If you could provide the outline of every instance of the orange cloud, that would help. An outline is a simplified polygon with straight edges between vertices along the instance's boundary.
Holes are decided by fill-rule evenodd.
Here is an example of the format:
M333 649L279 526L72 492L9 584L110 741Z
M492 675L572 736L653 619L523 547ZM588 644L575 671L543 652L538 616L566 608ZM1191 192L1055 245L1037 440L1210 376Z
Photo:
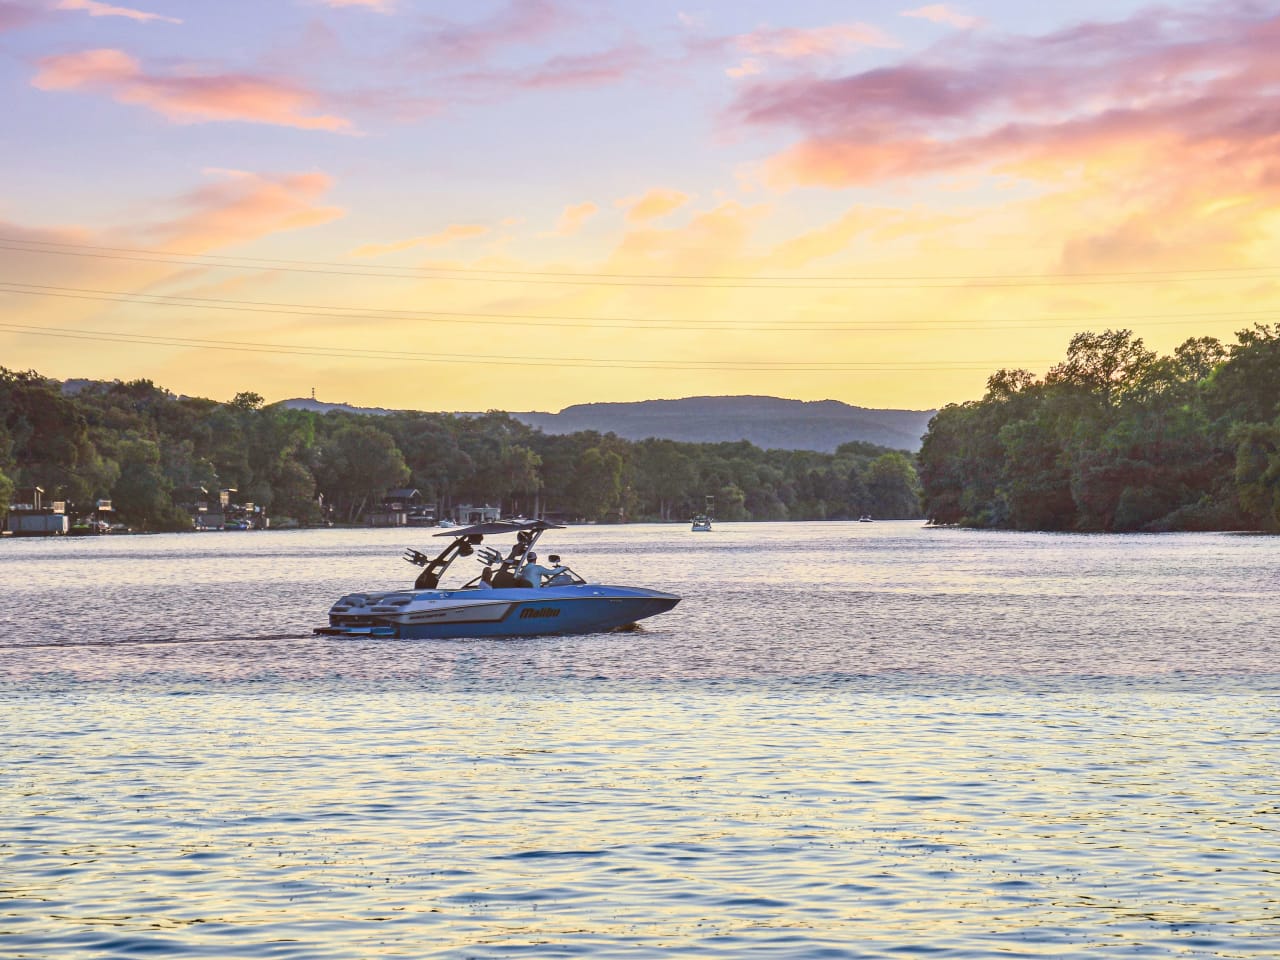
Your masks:
M104 16L118 16L142 22L153 21L159 21L175 24L181 24L183 20L159 14L146 12L130 8L115 6L95 0L59 0L56 9L65 10L82 10L95 17Z
M1280 38L1280 19L1242 1L1196 12L1151 11L1121 22L1083 24L1041 37L984 39L978 33L918 60L835 78L796 78L774 83L756 82L739 94L737 112L746 125L799 128L802 138L768 165L774 184L846 187L904 177L1013 166L1066 176L1067 166L1099 150L1139 150L1146 144L1174 145L1158 166L1178 165L1179 152L1213 140L1241 157L1266 153L1280 133L1280 60L1273 55Z
M212 170L210 174L221 178L216 182L203 186L181 197L178 202L187 212L170 220L151 225L145 229L147 245L188 253L199 253L244 242L274 233L319 225L341 218L346 212L341 208L317 203L332 186L332 179L323 173L306 173L271 176L238 171Z
M437 248L449 245L459 240L483 236L491 232L489 227L477 224L454 224L435 234L413 238L389 244L365 244L353 250L350 255L356 257L375 257L418 247Z
M927 20L936 23L948 25L960 29L969 29L979 26L982 22L980 18L960 13L943 4L936 4L902 12L903 16Z
M626 221L633 223L639 223L657 219L675 211L690 201L689 195L676 190L655 187L639 197L626 198L617 202L617 206L627 208Z
M567 237L576 234L585 224L592 217L598 212L598 206L594 203L588 201L580 204L568 206L562 213L555 230L541 236L548 237Z
M350 129L350 121L333 115L306 115L317 99L316 95L286 82L269 78L235 74L204 75L189 71L159 77L146 74L136 59L117 49L98 49L44 58L31 84L42 90L71 90L84 89L108 93L116 102L144 106L177 123L240 121L318 130L343 131Z
M861 46L890 47L896 45L881 30L867 24L856 23L852 24L836 24L813 28L763 28L734 38L735 45L748 54L794 59L832 56Z
M836 24L813 28L763 28L731 38L730 45L748 55L737 65L724 70L727 75L735 79L764 73L766 59L803 60L832 57L863 46L886 47L894 46L894 42L878 29L866 24Z

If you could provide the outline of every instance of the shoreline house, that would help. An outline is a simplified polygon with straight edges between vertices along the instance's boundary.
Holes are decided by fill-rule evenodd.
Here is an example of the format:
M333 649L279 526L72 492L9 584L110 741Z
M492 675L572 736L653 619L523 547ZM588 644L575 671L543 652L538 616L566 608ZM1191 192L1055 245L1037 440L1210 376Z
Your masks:
M452 512L454 521L465 526L494 521L501 519L501 507L493 506L487 504L480 506L474 506L470 504L460 504L453 507Z
M249 502L236 502L233 498L239 491L235 488L221 488L214 494L202 485L192 485L175 491L175 503L191 516L193 528L197 531L211 531L265 529L270 526L270 520L262 506Z
M38 486L17 489L14 500L10 505L5 526L6 531L14 536L54 536L67 534L69 530L69 519L66 513L66 502L59 500L45 501L45 490Z
M388 491L381 503L367 515L368 525L376 527L393 527L406 526L410 521L410 516L423 508L421 492L415 488L399 488Z
M73 516L69 532L73 535L102 535L111 532L111 524L109 518L114 513L112 501L108 499L96 499L90 508L79 507L72 510Z

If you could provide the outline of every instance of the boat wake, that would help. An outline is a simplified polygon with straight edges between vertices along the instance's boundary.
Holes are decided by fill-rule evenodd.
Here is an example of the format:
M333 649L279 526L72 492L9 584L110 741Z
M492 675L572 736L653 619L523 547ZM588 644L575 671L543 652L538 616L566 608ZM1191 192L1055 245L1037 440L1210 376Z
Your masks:
M311 633L290 633L284 634L198 638L169 637L165 638L118 638L91 640L73 640L50 642L16 643L0 643L0 649L13 651L45 649L94 648L111 648L131 646L161 646L284 641L289 640L315 640Z

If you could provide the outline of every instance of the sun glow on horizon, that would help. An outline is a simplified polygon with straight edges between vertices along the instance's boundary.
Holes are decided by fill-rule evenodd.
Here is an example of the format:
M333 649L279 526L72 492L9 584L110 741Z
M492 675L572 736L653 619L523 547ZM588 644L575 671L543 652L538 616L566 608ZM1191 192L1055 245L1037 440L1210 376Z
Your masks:
M28 152L5 160L9 193L0 195L2 362L57 377L146 378L179 392L225 399L246 388L276 400L310 393L364 406L551 411L578 402L724 394L758 394L920 410L980 396L988 375L1004 366L1044 373L1078 331L1127 327L1161 353L1192 336L1232 337L1276 308L1279 188L1266 156L1275 104L1273 50L1280 19L1252 7L1181 4L1157 11L1094 6L1080 24L1018 24L1008 3L927 7L860 23L816 23L818 5L767 31L724 13L685 21L678 36L643 13L602 15L584 31L567 5L495 6L487 17L426 22L411 3L311 4L311 30L269 60L233 56L222 43L255 9L238 2L155 28L129 15L0 20L6 39L37 65L6 68ZM47 159L73 135L98 176ZM295 28L297 10L260 15L264 39ZM91 18L112 28L96 45L76 45L78 23ZM747 53L760 69L727 77ZM144 158L122 145L139 141L154 147ZM354 67L374 55L381 65L363 75Z

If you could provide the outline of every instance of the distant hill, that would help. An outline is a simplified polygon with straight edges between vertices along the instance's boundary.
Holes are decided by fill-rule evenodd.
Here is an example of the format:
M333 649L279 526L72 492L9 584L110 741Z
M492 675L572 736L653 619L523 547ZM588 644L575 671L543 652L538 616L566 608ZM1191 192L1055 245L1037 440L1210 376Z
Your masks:
M655 400L626 403L598 403L569 406L557 414L513 413L514 418L553 434L591 430L614 433L630 441L658 437L690 442L714 442L746 440L764 449L797 449L832 452L842 443L857 440L909 451L917 450L934 411L887 410L856 407L835 400L803 401L757 396L698 397L675 400Z
M320 401L310 398L297 398L281 401L276 405L290 409L304 410L320 414L326 414L330 412L340 412L352 414L384 416L400 411L384 408L373 408L353 406L345 403L331 403Z
M717 442L747 440L763 449L791 449L833 452L840 444L855 440L916 452L934 411L891 410L863 408L832 400L802 401L756 396L700 397L671 400L581 404L568 407L557 413L535 412L511 412L511 417L551 435L590 430L613 433L629 441L656 437L688 442ZM280 402L282 406L324 413L333 410L379 416L392 412L381 408L362 408L302 398Z

